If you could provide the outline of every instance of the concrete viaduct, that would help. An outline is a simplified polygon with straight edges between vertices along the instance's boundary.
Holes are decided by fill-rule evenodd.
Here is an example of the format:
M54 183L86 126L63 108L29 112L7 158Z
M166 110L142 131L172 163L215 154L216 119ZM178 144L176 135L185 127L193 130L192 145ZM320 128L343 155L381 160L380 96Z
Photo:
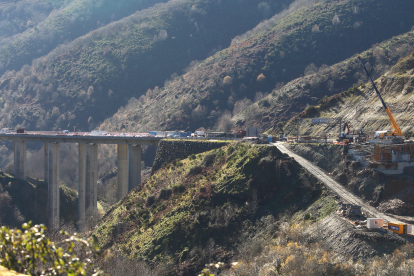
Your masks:
M129 191L138 186L141 182L141 145L157 145L162 138L158 137L138 137L126 134L114 135L109 136L88 134L79 135L45 134L32 134L28 133L22 134L18 134L0 133L0 140L14 141L14 174L16 178L26 180L26 142L44 142L44 180L48 185L48 223L50 229L58 229L60 220L59 210L60 156L60 143L78 143L79 155L78 209L80 231L84 229L85 223L97 210L98 144L117 144L118 162L118 174L117 199L119 200L125 196Z

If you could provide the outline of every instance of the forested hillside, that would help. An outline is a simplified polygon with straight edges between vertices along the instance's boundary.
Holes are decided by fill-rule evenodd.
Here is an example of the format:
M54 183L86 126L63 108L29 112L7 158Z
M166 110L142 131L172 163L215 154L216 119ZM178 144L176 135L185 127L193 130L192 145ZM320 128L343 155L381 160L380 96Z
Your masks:
M32 66L26 65L18 72L6 72L0 79L2 102L1 120L3 125L23 125L32 129L50 129L67 128L73 126L86 130L92 128L99 122L115 112L133 96L138 97L146 92L148 88L161 85L175 72L181 73L193 60L205 58L222 47L228 46L232 38L252 28L268 16L268 12L280 10L291 1L285 0L260 8L260 1L242 1L180 0L156 5L98 29L65 45L55 48L51 53L34 61Z
M25 64L31 64L32 59L46 55L60 44L66 44L76 38L108 24L108 23L122 19L122 18L142 9L147 8L159 2L165 2L168 0L142 0L138 1L126 0L115 1L111 0L106 0L100 1L96 0L50 1L29 1L21 0L6 3L0 6L0 10L2 15L2 30L0 31L3 38L0 44L0 62L2 66L0 69L0 73L4 73L7 70L18 70Z
M254 100L259 100L274 89L279 89L283 84L320 67L324 68L350 57L356 53L369 49L371 45L409 31L414 24L410 15L414 7L410 1L387 1L383 0L367 1L356 1L330 1L318 4L308 9L299 10L284 18L268 31L262 31L219 52L200 63L187 73L175 79L164 87L151 90L143 97L137 100L131 100L129 104L101 126L102 129L121 129L125 127L129 130L168 129L194 129L200 127L229 129L237 125L237 120L230 120L229 117L242 111ZM312 63L316 65L307 70ZM284 108L296 108L289 105ZM268 116L275 116L271 111Z

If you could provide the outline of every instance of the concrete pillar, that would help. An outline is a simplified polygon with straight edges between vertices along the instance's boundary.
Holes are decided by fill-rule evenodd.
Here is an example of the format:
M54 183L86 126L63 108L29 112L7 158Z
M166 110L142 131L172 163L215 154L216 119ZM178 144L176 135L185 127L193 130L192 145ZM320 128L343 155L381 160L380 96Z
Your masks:
M117 148L118 158L118 168L117 199L118 201L122 199L128 192L129 187L128 180L128 145L124 144L118 144Z
M135 188L136 187L141 184L141 146L139 145L135 146L131 145L128 145L128 192Z
M44 145L44 182L47 183L48 183L49 168L48 163L48 157L49 159L48 150L48 144L50 143L45 142Z
M78 184L78 217L79 223L78 221L79 230L82 231L84 230L85 220L85 179L86 151L86 147L85 143L79 143L79 172L78 177L79 175Z
M90 219L95 220L95 214L97 210L97 182L98 176L97 172L98 158L98 144L86 144L85 147L85 190L85 209L88 214L86 215L90 217L86 219Z
M60 143L48 143L47 148L47 157L48 169L47 177L48 181L48 215L49 229L58 229L60 220L59 212L60 200L60 192L59 188L60 180Z
M15 141L14 144L14 176L18 179L26 180L26 142Z
M96 219L95 214L97 210L97 181L98 177L97 173L98 159L98 144L91 144L79 143L79 171L78 194L78 211L79 227L81 231L83 231L87 222L91 222L94 224Z

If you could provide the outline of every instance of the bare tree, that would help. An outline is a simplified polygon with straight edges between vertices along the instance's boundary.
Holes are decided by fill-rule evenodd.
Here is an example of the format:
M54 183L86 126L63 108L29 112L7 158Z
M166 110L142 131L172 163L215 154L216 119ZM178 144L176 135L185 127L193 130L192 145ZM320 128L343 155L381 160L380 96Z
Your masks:
M321 32L320 31L319 26L316 24L312 27L312 32L315 33Z
M220 131L224 131L226 132L231 130L235 125L233 121L232 120L231 114L230 112L226 110L219 118L216 124L215 128Z
M309 64L305 69L304 74L306 75L310 75L315 73L318 72L318 67L313 63Z
M332 21L333 25L337 25L341 23L341 22L338 15L335 15Z

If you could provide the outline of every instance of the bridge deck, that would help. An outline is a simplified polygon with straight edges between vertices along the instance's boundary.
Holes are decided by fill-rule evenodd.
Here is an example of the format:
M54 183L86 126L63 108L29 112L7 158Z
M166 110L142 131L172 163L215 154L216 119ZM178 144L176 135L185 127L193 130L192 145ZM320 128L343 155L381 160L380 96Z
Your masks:
M145 136L130 134L103 134L81 133L74 134L72 133L67 134L59 133L46 132L42 133L26 132L27 133L0 133L0 140L16 141L37 142L47 142L51 143L55 142L66 143L84 143L107 144L119 144L142 145L157 145L162 138L163 137L157 137Z

